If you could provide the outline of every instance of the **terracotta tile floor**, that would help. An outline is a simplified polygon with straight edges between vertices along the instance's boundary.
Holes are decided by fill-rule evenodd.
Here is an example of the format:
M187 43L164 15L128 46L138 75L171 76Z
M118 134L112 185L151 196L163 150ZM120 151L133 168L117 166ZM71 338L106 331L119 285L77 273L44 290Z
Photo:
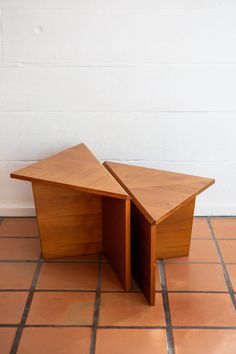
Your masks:
M148 306L144 297L133 280L131 292L125 294L113 271L103 255L94 255L67 259L53 260L45 262L40 257L40 246L35 218L1 218L0 223L0 354L55 354L157 354L236 354L236 218L218 218L194 218L191 247L189 257L176 258L157 262L156 285L156 305L152 307Z

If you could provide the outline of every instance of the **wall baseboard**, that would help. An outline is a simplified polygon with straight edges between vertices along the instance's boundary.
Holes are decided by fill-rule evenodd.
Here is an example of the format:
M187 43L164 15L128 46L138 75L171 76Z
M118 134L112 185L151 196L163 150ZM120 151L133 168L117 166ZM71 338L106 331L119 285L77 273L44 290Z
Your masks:
M197 203L196 208L195 206L195 211L194 215L197 216L235 216L236 214L236 205L219 205L221 204L215 205L206 205L202 204L202 205Z
M5 217L13 217L15 216L20 217L31 216L35 216L35 209L33 205L32 206L28 206L8 207L1 207L1 204L0 207L0 216Z

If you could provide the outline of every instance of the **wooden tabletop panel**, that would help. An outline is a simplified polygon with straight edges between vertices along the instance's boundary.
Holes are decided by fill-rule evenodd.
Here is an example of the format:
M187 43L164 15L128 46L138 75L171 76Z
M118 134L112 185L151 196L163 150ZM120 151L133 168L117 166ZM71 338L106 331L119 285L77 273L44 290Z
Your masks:
M215 182L214 179L200 177L184 174L176 173L160 170L117 163L106 161L104 165L130 195L133 201L139 209L146 217L151 224L156 224L160 222L170 215L171 213L179 208L192 199Z
M125 199L129 198L128 194L125 191L100 162L96 158L84 143L78 145L63 151L24 168L11 173L11 177L13 178L38 182L44 182L50 184L55 184L74 188L85 192Z

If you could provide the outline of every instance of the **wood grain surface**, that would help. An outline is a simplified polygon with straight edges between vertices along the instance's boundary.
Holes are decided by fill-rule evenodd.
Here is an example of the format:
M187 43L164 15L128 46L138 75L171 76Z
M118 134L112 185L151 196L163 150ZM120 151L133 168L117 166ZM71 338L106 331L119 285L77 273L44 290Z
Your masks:
M103 251L105 255L111 264L116 274L119 279L125 290L129 290L130 288L131 277L130 252L130 199L125 200L108 197L102 197L102 212L103 246Z
M42 252L44 258L61 258L96 253L104 251L120 281L127 291L130 287L130 202L130 197L115 179L84 144L80 144L15 172L11 174L12 178L27 180L32 182L37 218L39 229Z
M195 199L194 199L187 203L189 204L184 205L167 218L157 225L156 226L156 258L168 258L175 257L188 256L189 252L191 238L193 219L194 209L195 203Z
M214 183L214 179L206 178L171 172L111 162L104 162L104 165L116 179L131 197L132 202L131 213L131 247L132 273L137 283L140 287L150 305L154 305L155 301L155 279L156 259L186 256L189 254L195 199L197 195Z
M104 165L118 181L131 197L133 201L150 223L158 224L179 208L193 199L204 190L214 183L214 179L206 178L171 172L117 163L105 161Z
M85 144L80 144L78 145L63 151L24 168L11 173L11 177L13 178L38 182L45 182L48 184L59 185L85 192L89 192L94 194L112 196L118 198L125 199L127 198L127 194L120 185L95 157Z
M55 186L33 182L33 191L35 202L37 218L40 233L40 237L43 257L48 258L57 258L74 256L100 252L102 251L102 205L101 196L75 191L71 189L60 186Z

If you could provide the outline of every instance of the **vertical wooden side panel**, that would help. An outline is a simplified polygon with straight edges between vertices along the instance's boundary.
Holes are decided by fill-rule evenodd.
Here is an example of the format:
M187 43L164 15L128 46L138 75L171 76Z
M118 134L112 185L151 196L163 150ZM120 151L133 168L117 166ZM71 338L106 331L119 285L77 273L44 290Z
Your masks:
M126 291L130 289L131 276L130 255L130 199L118 199L110 197L106 197L102 196L102 210L103 244L103 251L105 255L111 264L118 278Z
M132 269L132 273L137 283L141 289L150 305L155 305L155 285L156 263L155 253L156 233L156 225L151 225L143 215L132 202L131 213L131 249Z
M191 238L193 218L195 202L195 198L172 214L166 219L157 225L156 232L156 258L168 258L175 257L188 256L189 252Z
M32 183L41 243L43 257L48 258L54 258L67 257L93 253L97 253L102 251L102 209L101 196L80 192L72 189L40 183Z

